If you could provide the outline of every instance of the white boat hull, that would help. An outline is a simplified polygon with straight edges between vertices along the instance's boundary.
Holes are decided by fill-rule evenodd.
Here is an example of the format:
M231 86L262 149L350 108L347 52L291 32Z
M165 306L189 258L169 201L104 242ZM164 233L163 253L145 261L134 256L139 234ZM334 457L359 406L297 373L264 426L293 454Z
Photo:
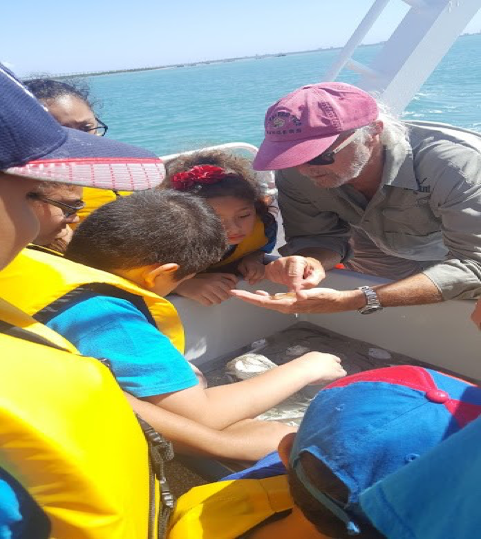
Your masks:
M453 301L432 305L389 308L371 315L361 315L355 312L320 315L287 315L253 306L236 299L229 300L218 306L204 307L190 300L176 296L169 297L176 306L183 321L186 332L186 357L201 365L218 358L232 357L235 352L255 341L281 330L299 321L307 321L346 336L368 342L381 348L403 354L460 375L481 380L481 334L471 322L469 317L474 307L474 301ZM381 279L343 270L332 270L323 285L338 289L350 289L367 284L378 284L386 281ZM266 281L254 287L273 292L279 292L281 287ZM250 288L244 282L242 288Z

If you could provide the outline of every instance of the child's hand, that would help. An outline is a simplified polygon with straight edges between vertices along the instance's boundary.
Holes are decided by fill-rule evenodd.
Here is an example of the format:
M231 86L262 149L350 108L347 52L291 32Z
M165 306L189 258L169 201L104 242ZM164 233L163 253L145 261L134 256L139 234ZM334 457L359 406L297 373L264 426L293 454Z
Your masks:
M294 360L300 364L306 371L306 385L326 385L342 377L346 376L347 373L342 366L340 358L332 354L313 351L305 354Z
M237 267L238 270L242 275L247 282L252 285L257 283L263 279L265 274L265 267L262 262L264 254L262 253L254 253L244 257L240 262Z
M176 288L174 292L182 296L193 300L205 306L219 304L231 297L230 290L236 287L238 279L235 275L227 273L201 273L188 280L184 281Z

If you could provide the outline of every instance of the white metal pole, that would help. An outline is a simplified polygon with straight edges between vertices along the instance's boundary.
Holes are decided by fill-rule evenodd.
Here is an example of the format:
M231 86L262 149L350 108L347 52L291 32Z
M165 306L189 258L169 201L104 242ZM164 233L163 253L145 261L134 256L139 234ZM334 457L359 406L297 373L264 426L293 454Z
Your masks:
M350 59L353 52L363 39L375 22L390 0L376 0L367 13L351 37L342 50L337 60L331 67L329 71L323 76L322 80L329 81L335 80L339 73Z

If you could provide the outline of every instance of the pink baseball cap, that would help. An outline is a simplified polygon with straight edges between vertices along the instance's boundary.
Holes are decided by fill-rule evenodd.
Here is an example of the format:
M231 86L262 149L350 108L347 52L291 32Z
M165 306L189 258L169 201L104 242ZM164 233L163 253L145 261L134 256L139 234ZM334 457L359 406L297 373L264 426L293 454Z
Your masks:
M278 101L268 109L265 119L265 137L253 162L253 169L258 170L273 170L292 167L305 163L328 149L341 133L368 125L377 119L379 111L375 99L367 93L357 87L344 83L331 82L308 85L294 91Z

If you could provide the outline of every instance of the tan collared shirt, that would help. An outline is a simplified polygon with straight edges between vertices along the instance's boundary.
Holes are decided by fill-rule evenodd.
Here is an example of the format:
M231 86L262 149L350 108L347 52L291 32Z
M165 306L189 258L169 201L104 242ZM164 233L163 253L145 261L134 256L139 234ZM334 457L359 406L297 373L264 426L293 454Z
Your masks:
M481 134L447 125L428 122L407 122L409 129L408 140L401 141L391 150L386 149L383 175L380 188L370 201L349 185L331 189L320 188L293 169L277 171L276 178L287 243L280 251L284 256L296 253L305 248L319 247L339 253L344 260L352 259L352 269L396 279L404 277L402 264L411 265L429 277L442 293L444 299L467 299L481 296ZM354 238L353 251L349 245Z

